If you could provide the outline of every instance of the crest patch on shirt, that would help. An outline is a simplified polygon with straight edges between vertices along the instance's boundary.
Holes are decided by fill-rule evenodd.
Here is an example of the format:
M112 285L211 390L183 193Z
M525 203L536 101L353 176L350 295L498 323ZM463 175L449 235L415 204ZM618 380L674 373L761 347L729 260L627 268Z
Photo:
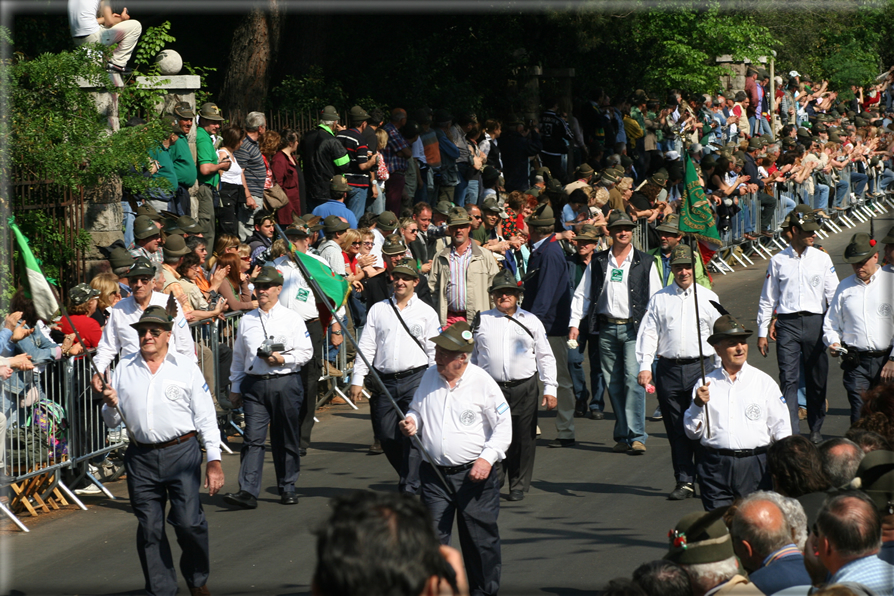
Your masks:
M815 288L820 286L821 282L821 279L819 275L816 275L812 277L810 281L810 285Z
M504 402L498 406L497 409L497 413L501 415L506 412L509 408L508 403Z
M296 299L303 302L307 302L310 293L307 289L303 288L301 288L300 290L299 288L297 295L296 294Z
M422 325L417 323L410 326L410 330L412 335L417 338L421 338L424 332Z
M182 399L184 395L183 389L177 385L171 384L165 387L164 393L167 398L172 401L176 401Z
M745 413L746 417L750 420L755 421L760 420L762 412L761 407L757 404L751 404L746 408Z
M460 423L464 426L468 427L474 424L476 420L476 415L474 411L470 410L465 410L460 414L459 419Z
M892 312L892 306L887 303L883 303L878 306L877 311L879 316L887 318L891 316Z

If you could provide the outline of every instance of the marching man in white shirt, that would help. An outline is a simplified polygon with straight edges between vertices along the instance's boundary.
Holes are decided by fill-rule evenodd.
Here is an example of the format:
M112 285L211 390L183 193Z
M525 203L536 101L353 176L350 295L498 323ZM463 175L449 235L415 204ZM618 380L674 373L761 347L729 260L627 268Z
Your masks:
M179 566L192 595L209 595L206 585L210 569L208 526L199 497L202 455L196 435L200 433L207 460L204 485L212 496L225 484L220 461L219 434L213 401L201 372L191 358L168 348L174 320L162 307L153 305L147 307L130 332L139 342L139 351L123 355L103 393L105 405L102 410L104 420L111 429L123 422L114 407L118 406L125 416L132 439L124 456L130 502L139 523L137 545L145 580L145 591L150 594L175 594L178 589L176 573L165 531L165 504L170 501L171 509L166 521L173 525L182 553Z
M775 330L780 383L791 417L792 433L799 433L797 394L800 370L803 363L806 380L806 410L811 442L818 443L822 441L821 429L825 416L826 387L828 378L828 358L823 341L823 316L839 283L831 259L825 252L813 247L819 225L814 214L793 211L790 218L791 245L773 256L769 264L759 303L757 318L758 332L758 349L764 357L768 352L768 332L774 309L777 314Z
M694 387L700 381L702 369L699 354L704 354L705 372L714 370L714 351L707 341L714 323L721 315L709 302L719 300L714 292L694 283L693 255L690 246L679 244L672 250L669 263L674 282L652 296L637 336L636 355L639 366L638 383L645 388L653 383L652 363L658 357L654 382L670 447L676 487L667 497L671 500L682 500L694 495L695 461L695 445L686 435L683 422L683 414L690 404ZM696 290L699 298L699 323L702 345L700 350L694 299Z
M499 510L499 463L504 457L513 437L510 409L499 387L487 372L469 362L474 346L473 334L467 321L458 321L431 340L436 344L435 365L425 372L412 402L406 419L400 423L400 429L407 437L419 433L422 444L433 461L420 465L421 499L431 512L441 544L449 546L455 513L462 518L458 525L471 596L496 595L499 590L501 570L501 551L497 521ZM450 486L443 485L433 467L437 467Z
M399 406L405 415L424 373L435 361L435 346L429 339L438 333L438 316L434 309L420 300L414 293L420 279L415 267L401 263L391 271L394 293L392 297L374 304L368 312L366 325L357 348L372 365L380 379ZM419 468L421 456L410 440L402 435L398 426L400 419L391 402L385 396L377 383L370 383L370 391L377 399L370 399L371 417L375 433L388 460L399 476L399 491L416 495L419 490ZM351 397L355 402L361 397L364 381L370 373L361 357L356 357L352 379Z
M499 386L511 410L512 430L512 442L507 452L504 465L509 481L509 501L520 501L529 489L534 465L536 441L537 411L539 401L538 375L544 386L542 405L550 409L556 408L557 373L556 362L547 339L545 328L539 318L518 307L521 288L510 271L503 270L495 276L489 291L497 308L479 313L473 326L475 345L471 361L489 373Z
M843 382L851 407L851 423L859 418L862 405L862 394L880 383L885 368L890 376L894 367L894 361L890 360L894 341L894 295L894 271L879 267L879 244L865 233L854 234L844 253L844 260L852 265L854 274L841 281L832 300L824 321L824 340L833 357L842 356Z
M245 422L238 492L225 494L224 499L228 504L247 509L255 509L260 492L267 431L269 424L271 447L281 504L289 505L299 503L294 487L300 472L300 430L299 415L303 400L315 398L304 393L300 372L313 354L309 333L300 315L279 303L278 299L283 286L283 277L273 266L264 266L254 283L258 298L259 308L244 314L235 342L230 376L231 386L230 400L234 407L244 406Z
M692 403L684 414L684 427L688 437L701 442L702 449L696 468L700 481L701 496L704 508L708 511L733 503L736 498L746 496L758 490L770 490L770 481L766 463L766 454L771 443L791 435L790 415L778 386L770 376L747 364L748 347L747 339L753 332L745 329L731 315L723 315L714 322L713 333L708 339L721 361L721 366L706 376L706 383L694 390Z

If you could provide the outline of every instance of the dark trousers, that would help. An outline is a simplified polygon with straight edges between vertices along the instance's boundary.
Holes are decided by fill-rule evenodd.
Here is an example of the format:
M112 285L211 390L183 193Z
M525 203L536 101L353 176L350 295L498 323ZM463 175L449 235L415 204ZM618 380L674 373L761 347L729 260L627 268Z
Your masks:
M773 229L775 222L774 223L776 205L777 201L773 196L764 192L758 192L758 198L761 208L761 231L768 231Z
M541 161L545 167L549 168L551 176L557 180L563 185L567 184L567 174L562 167L562 156L550 155L542 153L540 155Z
M302 367L300 375L305 397L301 405L299 417L300 435L300 445L301 449L307 449L310 444L316 406L319 379L321 375L323 347L323 332L321 322L317 321L307 322L307 327L313 347L313 358Z
M667 359L659 358L656 365L654 382L664 425L670 445L674 476L677 482L693 483L695 476L695 452L698 443L688 438L684 429L683 417L692 400L692 390L701 377L701 365L697 363L678 365ZM706 358L706 373L713 369L713 363Z
M215 210L218 234L225 233L238 236L237 206L241 203L245 203L245 191L244 186L221 182L219 193L219 199L220 205Z
M482 482L472 482L468 477L468 470L444 476L453 489L453 494L443 485L431 465L427 462L420 465L421 499L431 513L440 543L449 546L454 520L456 516L463 558L468 578L471 596L496 595L499 590L501 571L501 549L497 520L499 512L499 478L501 474L499 462L495 463L488 478Z
M191 215L191 199L189 191L189 187L179 184L175 192L175 196L173 202L170 207L172 211L178 215Z
M137 547L145 580L145 590L149 596L172 596L178 592L177 579L171 549L165 533L165 506L170 500L170 510L166 519L173 527L181 549L180 568L188 587L203 587L208 579L210 567L208 528L199 496L202 479L202 453L197 440L189 440L183 443L162 449L151 449L130 444L125 453L125 463L128 489L133 511L138 520Z
M881 371L887 361L887 355L873 357L866 354L861 354L859 362L856 366L844 368L843 383L851 408L851 424L859 418L863 403L862 394L880 383Z
M300 470L299 447L299 412L305 400L300 375L292 374L268 379L246 376L241 385L245 418L245 426L239 476L240 488L256 497L260 494L267 430L269 424L271 447L279 494L294 491Z
M605 389L605 382L602 376L599 352L598 335L591 336L585 329L581 329L578 339L578 348L568 350L568 364L577 405L576 409L584 413L588 409L599 411L604 411L605 407L604 399ZM586 376L583 369L584 355L586 349L590 368L590 389L592 393L592 399L586 383Z
M422 458L413 441L401 433L398 426L400 419L391 402L377 386L374 400L370 400L370 412L375 436L380 440L382 448L389 462L399 476L399 491L403 493L419 494L419 468ZM401 379L395 379L393 375L379 374L386 388L397 403L401 411L406 414L425 371L424 369Z
M777 355L779 370L780 386L791 416L793 434L799 434L798 404L797 400L800 369L803 364L806 386L806 404L808 425L811 432L821 430L825 416L826 387L828 376L828 357L822 337L823 316L818 314L801 316L778 315L776 324L777 342Z
M538 417L539 387L536 374L515 387L502 388L503 394L510 408L512 427L512 441L506 453L504 464L504 470L509 480L509 489L528 491L530 486L533 471L535 456L537 421Z
M755 455L741 458L713 453L701 445L698 449L698 460L697 469L702 501L705 510L709 511L732 504L735 499L746 496L758 490L771 490L772 486L766 463L766 454Z
M389 172L389 179L385 182L386 200L386 209L392 212L399 217L401 217L401 207L403 192L405 185L405 172Z

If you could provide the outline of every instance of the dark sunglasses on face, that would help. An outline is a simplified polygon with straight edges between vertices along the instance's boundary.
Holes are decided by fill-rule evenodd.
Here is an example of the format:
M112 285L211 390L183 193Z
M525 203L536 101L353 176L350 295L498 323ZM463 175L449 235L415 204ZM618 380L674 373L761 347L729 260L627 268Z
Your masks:
M147 332L154 338L158 338L161 334L163 330L159 328L151 327L153 328L147 328L137 329L138 333L141 338L145 336Z

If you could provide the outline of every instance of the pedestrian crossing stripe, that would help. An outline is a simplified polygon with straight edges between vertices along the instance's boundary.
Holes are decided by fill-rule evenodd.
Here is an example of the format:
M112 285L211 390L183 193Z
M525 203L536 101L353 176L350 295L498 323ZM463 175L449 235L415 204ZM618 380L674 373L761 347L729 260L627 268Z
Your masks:
M497 409L497 413L501 415L502 414L508 410L509 408L508 403L504 402L498 406Z

